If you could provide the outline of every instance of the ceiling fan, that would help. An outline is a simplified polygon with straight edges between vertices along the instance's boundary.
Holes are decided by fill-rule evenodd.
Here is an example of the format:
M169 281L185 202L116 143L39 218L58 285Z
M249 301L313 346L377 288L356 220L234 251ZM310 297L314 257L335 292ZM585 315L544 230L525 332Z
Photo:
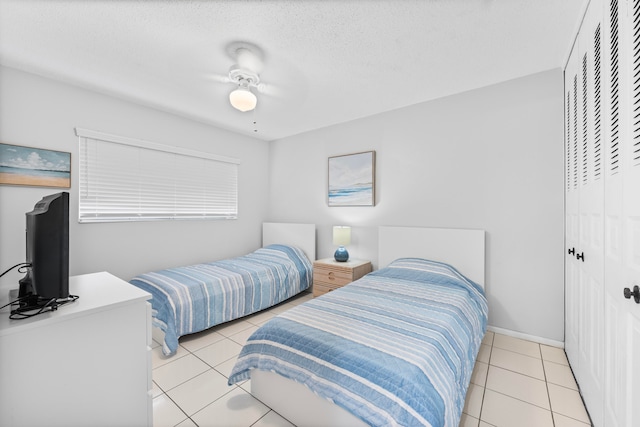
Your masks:
M237 85L237 88L230 93L229 98L231 105L239 111L244 112L254 110L257 104L257 97L252 91L253 88L257 93L260 89L260 73L263 68L263 60L264 56L262 50L256 45L246 42L231 42L226 49L227 53L235 62L229 69L228 77L229 81Z

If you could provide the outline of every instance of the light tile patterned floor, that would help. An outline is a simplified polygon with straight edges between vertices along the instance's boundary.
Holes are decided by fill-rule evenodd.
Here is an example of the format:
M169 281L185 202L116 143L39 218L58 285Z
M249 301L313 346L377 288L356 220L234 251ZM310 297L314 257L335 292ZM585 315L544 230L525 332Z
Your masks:
M154 392L154 426L203 427L207 426L270 427L292 427L290 423L256 399L250 393L250 381L230 388L227 384L227 379L242 345L253 331L276 314L310 299L311 295L307 293L271 309L246 318L213 328L207 331L182 338L177 355L165 359L156 343L152 353ZM491 426L520 427L585 427L591 425L563 350L503 335L488 332L483 341L468 392L460 427L486 427Z

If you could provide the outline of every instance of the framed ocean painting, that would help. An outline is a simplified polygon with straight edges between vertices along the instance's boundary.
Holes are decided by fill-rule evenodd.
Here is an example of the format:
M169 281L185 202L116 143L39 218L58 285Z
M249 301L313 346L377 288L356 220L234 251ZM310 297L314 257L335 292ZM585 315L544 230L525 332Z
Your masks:
M71 153L21 146L0 143L0 184L52 187L71 188Z
M329 157L328 162L328 206L375 206L375 151L364 152L338 156Z

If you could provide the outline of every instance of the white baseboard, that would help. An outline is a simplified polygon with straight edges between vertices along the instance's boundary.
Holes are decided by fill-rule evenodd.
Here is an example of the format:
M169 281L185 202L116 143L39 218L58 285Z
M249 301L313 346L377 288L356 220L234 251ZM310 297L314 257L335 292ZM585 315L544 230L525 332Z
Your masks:
M490 331L511 337L518 338L546 345L560 348L564 349L564 341L558 341L540 337L527 334L497 327L489 326L486 328Z

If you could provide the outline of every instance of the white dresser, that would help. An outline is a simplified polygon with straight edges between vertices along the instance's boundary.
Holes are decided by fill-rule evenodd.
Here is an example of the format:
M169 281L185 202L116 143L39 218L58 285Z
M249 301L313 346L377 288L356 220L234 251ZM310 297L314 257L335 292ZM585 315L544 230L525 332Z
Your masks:
M80 296L77 301L62 306L56 311L21 320L9 320L9 307L0 311L0 426L152 426L151 319L150 294L106 272L70 277L69 288L70 294ZM0 298L0 307L10 300L6 291Z

